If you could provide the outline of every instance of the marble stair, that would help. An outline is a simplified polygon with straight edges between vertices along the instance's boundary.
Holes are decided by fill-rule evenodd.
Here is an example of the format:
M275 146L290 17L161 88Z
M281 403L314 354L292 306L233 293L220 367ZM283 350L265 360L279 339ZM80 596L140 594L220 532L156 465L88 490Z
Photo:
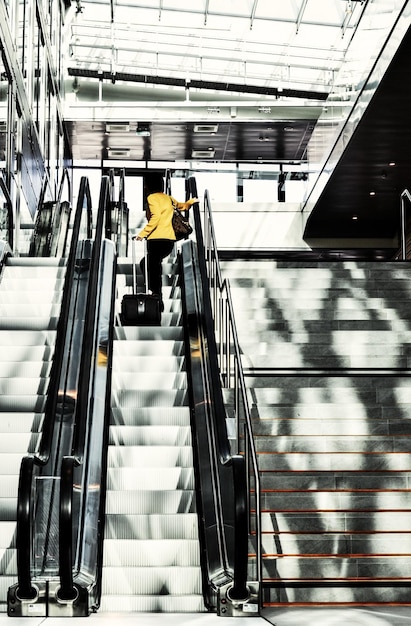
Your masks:
M411 374L409 367L411 333L411 287L408 263L232 261L222 263L223 274L230 282L253 420L254 437L259 461L262 489L263 598L265 606L307 605L410 603L411 565ZM225 390L227 404L233 401L233 390Z

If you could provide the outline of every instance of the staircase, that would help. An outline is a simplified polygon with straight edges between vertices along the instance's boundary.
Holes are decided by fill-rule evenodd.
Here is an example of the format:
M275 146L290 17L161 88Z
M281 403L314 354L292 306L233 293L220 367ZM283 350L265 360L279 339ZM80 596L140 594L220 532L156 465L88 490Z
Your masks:
M203 601L190 420L181 309L181 296L175 260L163 264L163 294L165 307L161 327L128 327L116 326L113 352L112 409L109 442L101 611L165 612L205 612ZM117 320L123 293L131 293L132 277L130 259L119 259L117 278ZM143 291L142 277L138 275L139 290Z
M230 281L245 369L262 485L263 606L303 605L410 604L411 564L411 276L409 263L244 261L222 262L223 276ZM224 392L228 403L232 402L232 390Z
M35 453L40 439L44 407L54 346L65 272L63 261L47 258L9 257L0 280L0 515L0 612L7 612L6 600L8 587L17 582L17 566L15 548L17 493L21 459L28 453Z

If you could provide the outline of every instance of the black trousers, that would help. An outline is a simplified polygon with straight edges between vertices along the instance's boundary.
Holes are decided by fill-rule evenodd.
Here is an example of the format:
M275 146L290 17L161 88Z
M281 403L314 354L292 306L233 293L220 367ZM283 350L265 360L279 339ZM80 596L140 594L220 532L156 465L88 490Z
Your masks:
M148 281L148 286L145 287L153 293L162 297L162 262L172 251L175 243L173 240L165 239L147 239ZM140 268L145 276L145 257L140 262Z

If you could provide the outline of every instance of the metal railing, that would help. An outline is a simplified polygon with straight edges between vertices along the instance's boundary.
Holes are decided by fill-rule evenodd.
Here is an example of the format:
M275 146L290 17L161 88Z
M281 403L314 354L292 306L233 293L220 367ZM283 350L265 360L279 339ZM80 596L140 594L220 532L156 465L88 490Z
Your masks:
M241 352L239 343L229 282L222 277L209 195L206 190L204 197L204 221L202 230L204 234L204 246L210 289L216 338L219 349L219 361L221 382L224 388L232 388L234 392L234 414L237 425L237 435L236 444L238 449L241 433L241 427L244 427L244 452L247 470L246 475L247 480L248 508L251 517L251 511L254 510L254 524L256 536L256 567L257 581L261 587L262 574L261 514L260 479L252 429L251 416L241 358ZM190 179L191 196L197 196L195 180ZM254 491L254 506L252 506L251 495ZM250 528L252 519L248 521Z
M401 194L400 201L400 213L401 227L400 231L401 253L401 259L405 261L407 257L406 252L406 199L411 203L411 193L405 188Z

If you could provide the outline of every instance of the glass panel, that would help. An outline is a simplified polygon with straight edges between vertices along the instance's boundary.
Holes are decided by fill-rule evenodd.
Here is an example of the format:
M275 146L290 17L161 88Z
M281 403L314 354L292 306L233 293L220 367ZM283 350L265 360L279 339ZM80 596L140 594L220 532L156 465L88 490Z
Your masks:
M9 219L9 213L7 200L0 185L0 240L5 241L9 243L9 230L10 226Z
M54 576L59 574L59 510L60 478L50 477L36 477L34 484L34 499L35 503L34 512L33 537L33 553L32 557L33 569L33 575L38 576L45 574Z

